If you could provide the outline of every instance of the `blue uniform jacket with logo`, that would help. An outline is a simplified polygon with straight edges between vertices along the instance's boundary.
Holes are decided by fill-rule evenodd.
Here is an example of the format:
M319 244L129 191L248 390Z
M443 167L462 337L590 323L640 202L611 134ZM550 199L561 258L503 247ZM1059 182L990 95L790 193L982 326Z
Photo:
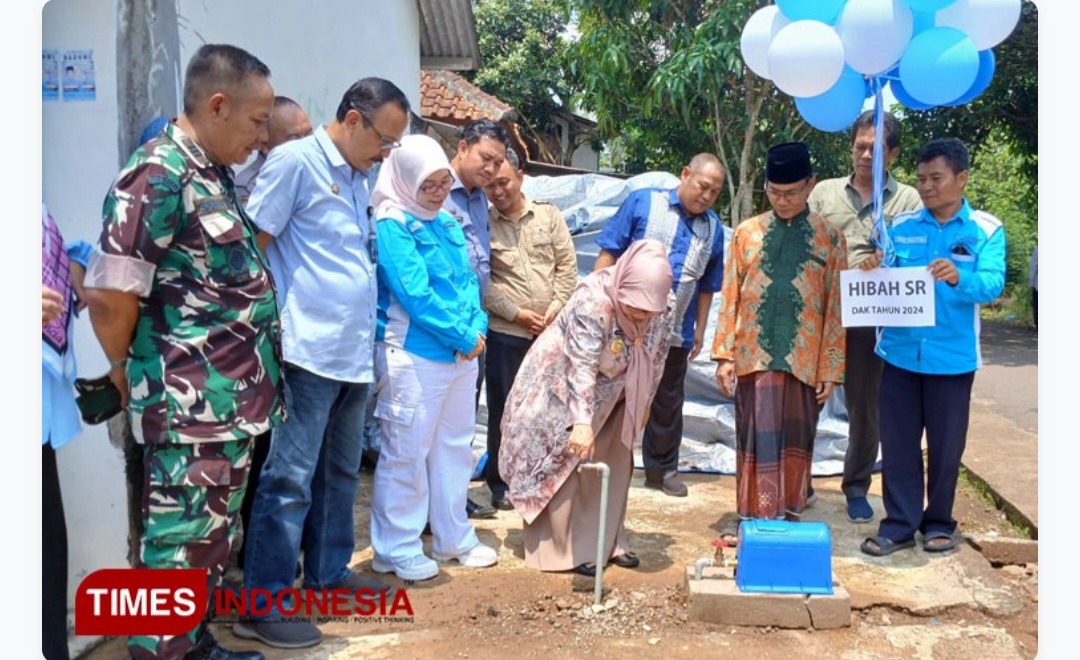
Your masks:
M945 223L939 223L927 209L896 215L889 230L896 254L896 267L926 266L936 258L950 258L958 269L959 280L955 287L939 280L935 285L935 325L927 327L883 327L876 353L892 365L917 373L946 375L972 372L981 366L979 339L980 320L979 306L994 300L1002 293L1006 270L1006 244L1004 228L999 220L986 212L973 210L965 199L959 212Z
M479 280L470 265L465 235L458 221L443 211L431 221L421 220L398 210L391 210L376 218L378 310L376 339L398 347L426 359L442 362L455 362L457 353L468 354L478 342L478 333L486 335L488 318L480 306Z

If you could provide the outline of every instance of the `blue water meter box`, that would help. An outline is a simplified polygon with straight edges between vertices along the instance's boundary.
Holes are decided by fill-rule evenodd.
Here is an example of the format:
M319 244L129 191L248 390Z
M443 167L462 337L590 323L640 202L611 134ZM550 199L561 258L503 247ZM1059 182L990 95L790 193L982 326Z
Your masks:
M738 565L736 575L736 586L743 592L803 594L833 594L831 560L831 537L829 527L823 522L795 522L764 520L742 521L740 528L737 555Z

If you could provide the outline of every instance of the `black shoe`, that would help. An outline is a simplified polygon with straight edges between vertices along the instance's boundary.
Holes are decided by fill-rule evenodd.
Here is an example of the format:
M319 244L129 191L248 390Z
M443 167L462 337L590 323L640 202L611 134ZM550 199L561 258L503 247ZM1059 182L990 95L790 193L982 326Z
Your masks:
M688 494L688 488L675 476L669 476L660 481L652 481L648 479L645 480L645 487L661 491L667 495L675 497L686 497Z
M596 566L587 563L583 563L572 569L573 572L579 575L590 577L596 577Z
M220 646L213 637L209 637L209 639L205 640L197 645L184 656L184 660L265 660L265 656L261 652L252 650L244 651L233 651Z
M506 494L504 493L500 495L493 495L492 500L492 505L495 509L507 511L514 510L514 505Z
M626 553L614 556L609 559L609 563L610 563L616 566L627 568L637 568L640 564L640 559L634 552L626 552Z
M494 518L497 514L497 510L492 507L479 504L469 499L467 499L466 509L467 517L471 519L487 519Z

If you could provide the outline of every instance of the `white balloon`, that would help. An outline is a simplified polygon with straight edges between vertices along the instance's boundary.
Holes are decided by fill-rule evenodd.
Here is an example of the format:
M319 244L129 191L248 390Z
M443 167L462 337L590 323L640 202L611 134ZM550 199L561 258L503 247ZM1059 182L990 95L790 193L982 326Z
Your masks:
M911 38L913 31L913 15L909 6L902 0L849 0L838 20L836 30L843 42L847 64L854 70L864 74L874 75L887 71L898 62Z
M954 27L968 34L974 42L979 51L994 47L1006 39L1017 25L1021 11L1021 0L959 0L936 13L936 26L941 27Z
M792 22L777 33L767 51L768 68L777 87L782 91L794 97L811 97L819 95L831 88L839 79L844 67L844 46L839 36L832 27L819 21L804 20Z
M756 74L767 79L771 78L768 67L767 56L767 50L777 32L792 22L782 14L777 5L769 5L758 10L749 19L743 29L740 44L744 63Z

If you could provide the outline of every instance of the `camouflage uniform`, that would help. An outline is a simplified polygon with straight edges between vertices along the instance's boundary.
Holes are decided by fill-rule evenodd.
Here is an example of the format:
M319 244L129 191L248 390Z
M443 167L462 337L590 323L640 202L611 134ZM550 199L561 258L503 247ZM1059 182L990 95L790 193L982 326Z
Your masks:
M252 438L281 423L284 417L278 308L270 272L255 241L256 231L237 199L228 169L213 164L189 136L172 122L163 134L136 151L118 177L105 202L100 252L91 259L85 285L139 294L139 315L127 363L133 433L145 447L142 514L145 527L137 566L155 568L208 568L208 614L226 561L247 477ZM182 658L202 635L205 623L185 635L170 637L133 636L128 640L132 658Z

